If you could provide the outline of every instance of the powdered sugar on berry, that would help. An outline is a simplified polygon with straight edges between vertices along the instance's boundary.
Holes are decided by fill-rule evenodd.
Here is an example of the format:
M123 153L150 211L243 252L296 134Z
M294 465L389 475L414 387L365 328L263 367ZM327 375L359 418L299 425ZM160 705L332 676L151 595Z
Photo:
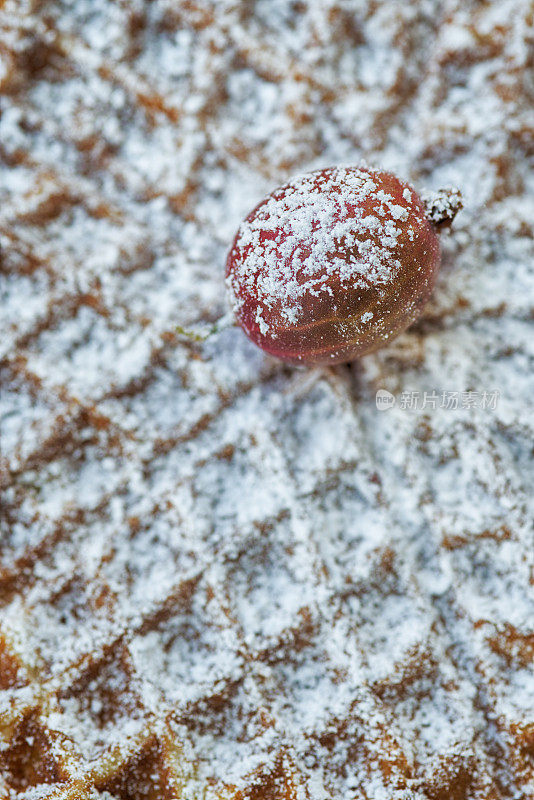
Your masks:
M269 326L261 317L261 309L276 307L283 318L290 324L296 324L303 315L302 302L306 295L316 296L330 291L329 279L335 276L344 284L363 288L373 285L379 292L398 276L401 266L396 251L401 230L394 221L407 221L409 213L407 208L399 205L389 193L380 190L366 168L335 168L297 177L273 194L240 226L233 251L233 268L227 280L232 307L237 314L243 303L243 295L256 297L258 304L257 318L264 333Z

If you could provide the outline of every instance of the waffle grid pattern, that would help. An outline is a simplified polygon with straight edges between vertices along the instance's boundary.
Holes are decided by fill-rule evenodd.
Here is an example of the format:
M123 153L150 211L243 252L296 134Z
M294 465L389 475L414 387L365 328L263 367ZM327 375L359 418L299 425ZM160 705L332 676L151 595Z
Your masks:
M533 212L525 166L532 163L528 67L532 53L532 17L528 2L349 2L110 0L0 1L0 224L2 303L2 508L0 548L0 793L10 800L164 800L331 800L522 800L534 797L534 570L532 422ZM180 340L174 326L215 319L225 310L221 277L226 249L240 220L268 190L294 172L363 158L435 189L449 181L460 185L467 201L453 236L445 240L443 278L422 320L389 348L350 367L299 373L264 357L235 329L200 347ZM373 396L379 387L391 391L500 390L498 408L377 412Z

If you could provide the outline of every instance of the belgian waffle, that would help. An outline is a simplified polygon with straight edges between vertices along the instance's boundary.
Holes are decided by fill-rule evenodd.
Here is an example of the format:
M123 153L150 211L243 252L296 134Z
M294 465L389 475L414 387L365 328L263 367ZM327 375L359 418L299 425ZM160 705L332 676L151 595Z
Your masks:
M8 798L247 800L493 800L534 798L533 296L532 105L532 11L529 0L391 2L387 0L180 0L5 0L0 3L0 222L2 301L2 527L0 553L0 796ZM213 320L225 311L222 277L226 250L241 219L266 193L298 171L361 160L393 171L418 187L461 186L466 206L444 244L444 263L437 290L421 321L389 347L345 369L298 372L265 357L235 328L200 346L177 337L175 327ZM384 413L374 403L379 388L397 399ZM435 401L447 392L458 404ZM416 393L425 407L410 407Z

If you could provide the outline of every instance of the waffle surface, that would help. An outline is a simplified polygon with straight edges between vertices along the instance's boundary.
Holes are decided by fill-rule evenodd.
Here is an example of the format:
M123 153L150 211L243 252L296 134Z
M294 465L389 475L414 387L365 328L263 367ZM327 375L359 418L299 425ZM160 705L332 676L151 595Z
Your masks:
M534 341L532 9L528 0L305 1L5 0L0 3L0 218L2 318L0 609L0 796L15 800L127 800L179 798L190 800L494 800L534 798L534 481L533 456ZM443 242L444 262L436 291L421 321L383 351L337 370L299 372L265 357L235 328L201 347L178 340L174 328L224 314L223 274L226 251L241 220L267 192L296 172L364 159L429 190L458 184L467 206ZM404 408L403 393L460 392L460 407ZM383 388L398 398L393 409L377 411L374 394ZM497 390L499 402L484 408L472 398Z

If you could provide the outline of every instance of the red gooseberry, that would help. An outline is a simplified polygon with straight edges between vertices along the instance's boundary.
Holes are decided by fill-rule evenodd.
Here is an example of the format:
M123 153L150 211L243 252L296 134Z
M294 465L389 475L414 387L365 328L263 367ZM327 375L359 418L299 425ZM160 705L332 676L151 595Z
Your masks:
M389 173L365 167L334 167L313 172L294 178L265 198L248 216L239 228L227 258L226 279L233 311L238 322L252 341L266 352L287 362L299 364L334 364L348 361L375 350L399 334L418 318L432 291L440 262L439 224L450 217L429 214L422 201L410 186Z

